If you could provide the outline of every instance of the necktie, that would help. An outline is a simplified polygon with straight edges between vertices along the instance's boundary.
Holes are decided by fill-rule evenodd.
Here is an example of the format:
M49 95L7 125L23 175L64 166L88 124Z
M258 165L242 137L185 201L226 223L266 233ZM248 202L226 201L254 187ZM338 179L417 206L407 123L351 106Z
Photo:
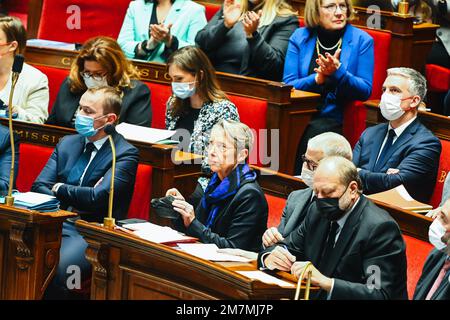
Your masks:
M70 172L66 183L72 185L76 185L76 186L80 185L80 181L81 177L85 170L90 160L92 152L97 149L93 143L89 142L86 146L85 150L81 156L80 156L75 165Z
M390 129L388 133L388 137L384 146L376 163L373 171L375 172L379 172L381 170L382 166L385 162L384 160L385 160L387 154L392 146L394 137L395 137L395 133L394 129Z
M324 266L325 266L332 251L334 247L337 231L339 226L337 222L333 221L330 226L327 241L325 245L325 247L322 252L321 259L319 265L319 270L323 270Z
M444 279L446 274L450 269L450 260L448 259L447 259L444 264L440 272L433 285L428 293L426 297L426 300L430 300L434 294L437 290Z

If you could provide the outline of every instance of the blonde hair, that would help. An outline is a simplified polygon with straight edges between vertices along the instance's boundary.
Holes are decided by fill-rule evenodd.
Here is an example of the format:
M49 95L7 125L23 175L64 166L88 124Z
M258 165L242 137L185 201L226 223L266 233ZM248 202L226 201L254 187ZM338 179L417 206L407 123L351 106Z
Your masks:
M297 15L297 11L295 11L291 5L284 0L262 0L254 9L255 12L262 9L262 14L258 28L266 25L270 25L277 16L285 17L293 15ZM248 11L248 0L242 0L241 5L241 17Z
M70 79L70 90L74 93L80 93L88 90L80 73L84 70L84 61L93 61L99 63L107 72L106 76L108 85L121 92L126 88L131 88L131 80L140 78L139 77L137 69L129 60L127 60L121 48L113 38L101 36L87 40L72 64L69 77Z
M322 3L322 0L306 0L306 2L304 10L304 17L305 25L310 28L314 28L319 26L320 18L320 7ZM350 0L345 0L345 1L347 8L347 21L352 20L353 18L353 8L352 1Z

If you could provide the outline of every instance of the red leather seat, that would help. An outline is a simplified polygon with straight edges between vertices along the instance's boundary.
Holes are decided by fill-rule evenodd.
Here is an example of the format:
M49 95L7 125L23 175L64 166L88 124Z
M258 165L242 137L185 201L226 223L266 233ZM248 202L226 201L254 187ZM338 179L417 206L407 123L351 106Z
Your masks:
M153 82L144 82L150 88L151 94L152 118L152 127L154 128L165 129L165 119L166 105L167 101L172 94L170 86L166 84L162 84Z
M438 207L441 201L442 194L444 182L448 173L450 170L450 141L441 139L442 149L441 153L437 179L433 194L431 200L431 204L434 208Z
M445 68L441 66L432 64L426 64L425 68L425 72L428 86L428 90L434 92L447 92L450 88L450 69Z
M222 5L210 3L203 3L203 4L205 8L205 14L207 21L210 21L213 16L220 10L221 6Z
M274 195L265 194L266 199L268 203L269 210L268 214L268 218L267 227L277 227L279 224L281 219L283 208L285 207L286 203L286 199L281 197L273 196Z
M148 220L149 218L150 203L152 195L152 166L144 164L139 164L138 167L132 200L131 201L128 213L128 218L137 218L141 219Z
M386 77L389 60L389 55L391 39L391 32L369 29L364 29L374 40L374 71L372 87L372 93L369 99L380 99L382 92L382 85ZM361 101L356 101L344 107L344 129L343 127L344 136L348 139L353 147L366 127L366 109Z
M7 7L8 13L10 16L14 16L20 19L25 27L26 28L27 27L28 13L28 6L29 0L7 0L3 2L6 9Z
M101 0L43 0L43 4L38 33L38 38L73 43L83 43L89 38L101 35L117 38L130 1L131 0L117 0L113 2ZM80 25L78 29L76 16L79 12L79 16Z
M20 154L19 163L18 174L16 184L16 188L21 192L25 192L30 191L32 185L35 180L46 164L50 156L53 151L53 147L47 147L35 145L27 143L21 143L19 150Z

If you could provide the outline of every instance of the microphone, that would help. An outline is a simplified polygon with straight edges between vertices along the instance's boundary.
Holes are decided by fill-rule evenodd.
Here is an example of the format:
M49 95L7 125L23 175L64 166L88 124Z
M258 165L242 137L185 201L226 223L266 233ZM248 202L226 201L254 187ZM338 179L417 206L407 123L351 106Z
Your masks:
M14 206L14 197L12 197L12 191L14 180L14 175L15 151L14 136L12 118L12 111L13 97L15 89L18 79L23 67L24 59L23 55L18 54L14 56L14 60L12 68L12 76L11 87L9 97L8 111L9 115L8 120L9 126L10 142L12 155L11 162L9 182L8 190L8 194L5 198L5 204L9 206Z
M115 126L111 124L107 124L104 128L104 132L109 135L108 137L112 152L112 171L110 185L110 189L108 209L108 216L104 218L104 226L113 229L116 225L115 220L112 216L113 207L114 193L115 168L116 164L116 154L115 145L112 136L116 131Z

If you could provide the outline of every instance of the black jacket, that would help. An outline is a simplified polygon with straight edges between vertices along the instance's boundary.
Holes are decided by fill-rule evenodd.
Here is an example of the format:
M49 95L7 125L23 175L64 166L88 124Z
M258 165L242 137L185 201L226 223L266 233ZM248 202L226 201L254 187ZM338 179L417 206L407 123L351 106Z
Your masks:
M236 52L241 63L240 69L232 71L224 66L224 68L215 68L219 71L235 73L242 75L270 80L282 81L284 62L290 36L299 26L297 15L290 15L292 16L282 17L277 16L270 25L263 26L254 33L253 38L247 39L247 44L244 55L241 57L240 52ZM207 54L215 67L219 64L220 58L217 54L224 50L230 51L232 56L234 48L229 45L233 38L239 37L246 38L245 32L243 32L242 23L239 22L230 30L226 28L223 22L223 8L221 8L208 23L203 29L198 32L195 40L197 45Z
M0 195L6 195L8 191L9 185L9 181L11 162L12 159L10 141L10 136L8 128L4 126L0 125ZM19 138L15 133L14 137L15 151L15 161L14 184L17 177L19 160Z
M58 190L56 196L61 203L61 208L65 209L70 206L77 210L84 220L101 222L107 214L111 174L112 154L110 143L106 141L89 164L83 179L81 186L64 184ZM31 191L53 195L52 188L58 182L65 183L72 169L83 152L85 147L85 138L78 134L66 136L58 143L46 165L32 185ZM113 216L117 219L126 219L133 192L138 162L138 149L130 144L119 134L115 133L113 137L116 150L116 168L115 172Z
M320 272L328 277L334 278L334 286L330 299L353 299L407 299L406 281L407 277L405 245L399 227L386 211L379 208L362 195L360 200L348 217L325 267ZM329 222L318 213L316 203L312 203L303 224L288 236L284 242L290 252L295 255L298 261L311 261L315 267L318 267L323 245L326 241ZM258 262L260 266L262 254L272 251L276 246L272 246L259 254ZM315 298L325 299L328 294L324 291L319 291ZM375 286L371 288L368 284Z
M287 200L286 204L283 210L282 215L279 226L277 228L278 230L283 236L285 238L298 227L302 224L308 211L309 206L312 202L312 195L313 191L310 187L305 189L297 190L292 192L289 196Z
M204 224L208 218L208 212L205 211L200 203L196 209L196 217L186 230L186 234L199 238L202 243L214 243L220 248L237 248L257 252L259 251L262 245L262 236L267 227L268 211L268 205L263 192L258 183L255 181L243 184L231 200L229 199L224 202L219 209L211 228L207 228Z
M142 126L151 127L152 113L150 98L150 90L142 81L132 80L132 89L128 88L124 90L124 94L122 100L122 104L119 121ZM78 108L81 97L83 93L75 94L70 91L69 82L69 78L66 78L62 84L48 119L47 118L46 124L56 125L59 126L73 128L75 124L72 122L75 113Z
M422 274L416 286L413 298L415 300L425 300L425 299L438 276L441 270L448 255L434 248L428 256L423 268ZM441 284L431 298L431 300L450 300L450 272L447 272L446 279L445 277Z

